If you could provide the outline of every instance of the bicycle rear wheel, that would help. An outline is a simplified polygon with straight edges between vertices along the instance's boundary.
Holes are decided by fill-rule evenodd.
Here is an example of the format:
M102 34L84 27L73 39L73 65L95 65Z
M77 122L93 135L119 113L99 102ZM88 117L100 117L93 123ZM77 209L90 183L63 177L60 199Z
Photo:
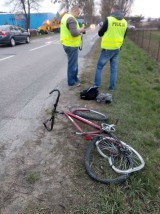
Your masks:
M83 107L80 107L76 108L71 108L70 111L74 114L86 119L94 120L99 121L108 121L109 118L108 115L106 115L97 111L89 109Z
M109 162L110 156L109 159L105 158L101 155L99 153L97 150L96 146L95 142L96 144L97 139L94 139L94 140L90 142L85 153L84 158L84 162L85 168L89 176L95 180L102 183L107 184L119 184L123 182L128 178L129 174L119 174L113 170Z
M145 164L143 159L139 153L134 149L130 146L121 141L118 140L112 137L106 137L98 141L96 141L96 146L99 153L105 158L111 157L109 160L110 165L111 165L113 170L118 173L122 174L131 173L137 171L138 171L143 168Z

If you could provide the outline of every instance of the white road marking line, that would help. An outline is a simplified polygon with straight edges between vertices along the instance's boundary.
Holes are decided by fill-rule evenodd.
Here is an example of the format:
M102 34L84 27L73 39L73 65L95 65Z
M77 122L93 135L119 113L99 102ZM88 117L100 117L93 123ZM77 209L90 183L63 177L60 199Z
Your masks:
M0 59L0 61L1 61L14 57L16 55L14 55Z
M45 43L47 44L60 44L60 41L58 40L52 40L54 41L49 41Z
M60 41L59 40L55 40L55 41L46 42L46 44L42 46L40 46L36 48L31 49L28 51L33 51L47 46L54 44L60 44Z
M47 46L51 44L45 44L47 45L40 46L36 48L32 49L28 50L30 51L33 51Z

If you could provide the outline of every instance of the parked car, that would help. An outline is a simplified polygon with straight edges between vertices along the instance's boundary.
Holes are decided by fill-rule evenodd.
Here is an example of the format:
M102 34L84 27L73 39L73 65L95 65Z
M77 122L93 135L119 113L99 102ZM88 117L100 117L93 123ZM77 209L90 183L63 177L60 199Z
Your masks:
M8 44L12 46L14 46L18 43L29 43L30 41L30 33L28 32L24 29L20 27L12 25L0 25L0 44Z

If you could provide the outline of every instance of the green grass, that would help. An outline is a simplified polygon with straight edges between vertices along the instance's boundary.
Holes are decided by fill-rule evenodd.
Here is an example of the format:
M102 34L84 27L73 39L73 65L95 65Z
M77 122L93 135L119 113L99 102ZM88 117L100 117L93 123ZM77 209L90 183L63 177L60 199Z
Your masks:
M133 32L137 34L135 35L140 34L141 34L141 37L143 35L145 39L147 39L151 38L152 40L157 42L158 41L159 43L160 39L160 31L146 31L136 32L137 31Z
M157 40L155 41L160 41L160 32L158 31L153 31L151 34L152 39ZM148 35L150 34L146 32L145 34Z
M86 206L83 204L77 208L76 213L81 213L90 214L94 213L101 214L121 214L119 213L144 214L149 213L156 214L160 213L160 207L159 203L160 199L160 130L160 67L145 53L135 45L130 40L126 39L120 54L118 69L118 76L116 89L113 93L113 101L110 105L101 104L101 110L109 114L111 123L112 122L119 118L116 135L125 142L129 144L141 154L145 161L145 166L143 170L132 174L128 180L123 185L117 186L112 185L108 186L99 184L88 193ZM88 73L83 71L82 80L86 85L90 85L93 80L96 64L99 56L100 48L99 49L99 42L92 53L92 63L86 65ZM103 71L102 85L99 92L107 92L109 81L109 65L107 65Z
M31 184L33 184L38 181L40 180L40 174L38 172L34 171L30 172L29 172L26 177L26 181Z

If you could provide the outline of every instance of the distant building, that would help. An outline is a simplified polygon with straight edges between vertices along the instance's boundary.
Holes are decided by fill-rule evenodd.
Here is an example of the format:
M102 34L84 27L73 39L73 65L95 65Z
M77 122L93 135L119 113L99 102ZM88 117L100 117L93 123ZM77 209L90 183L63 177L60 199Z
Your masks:
M0 13L0 25L10 24L11 25L16 25L23 28L26 28L26 20L24 14L18 14L4 13ZM36 29L40 26L41 26L44 21L46 20L50 20L54 19L55 16L56 18L56 14L52 13L31 13L30 25L30 29Z

